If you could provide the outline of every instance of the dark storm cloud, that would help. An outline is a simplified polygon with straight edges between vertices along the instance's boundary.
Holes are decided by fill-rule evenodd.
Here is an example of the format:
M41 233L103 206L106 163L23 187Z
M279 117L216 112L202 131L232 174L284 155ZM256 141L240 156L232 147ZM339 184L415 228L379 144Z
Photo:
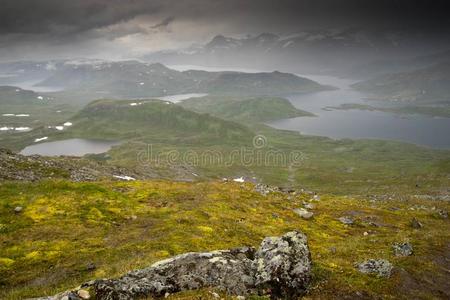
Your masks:
M272 23L283 26L314 25L320 26L355 25L379 25L416 26L431 27L443 23L448 24L445 6L445 1L436 0L432 1L380 0L367 1L361 0L226 0L168 0L164 1L158 0L2 0L0 10L0 34L23 33L35 33L68 34L85 31L123 22L142 15L166 14L165 19L155 27L165 27L175 19L202 19L219 22L227 20L241 24L248 22L250 26L261 25Z
M313 29L339 29L349 27L374 30L381 32L392 29L418 30L428 35L432 33L449 34L450 20L447 15L446 1L438 0L237 0L0 0L0 60L17 59L27 55L31 57L40 51L41 56L64 55L77 55L80 49L87 54L99 55L135 51L147 51L186 46L194 42L204 42L217 34L235 35L240 34L257 34L263 32L284 34Z
M0 34L15 34L19 33L30 34L41 34L45 33L56 34L70 34L106 26L129 20L139 15L154 14L158 12L160 8L159 1L131 0L20 0L2 0L0 10Z
M176 19L173 16L165 18L162 22L161 22L155 25L151 26L152 29L158 29L167 27L170 23L171 23Z

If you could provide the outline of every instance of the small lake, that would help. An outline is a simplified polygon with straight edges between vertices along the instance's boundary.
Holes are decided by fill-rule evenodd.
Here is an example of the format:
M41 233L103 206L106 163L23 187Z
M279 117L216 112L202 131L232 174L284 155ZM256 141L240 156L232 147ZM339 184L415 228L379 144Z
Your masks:
M34 155L36 154L46 156L58 156L62 155L69 156L82 156L88 154L95 154L107 152L111 147L120 144L120 142L114 141L83 139L73 138L75 139L70 139L50 142L46 142L28 146L21 151L20 154L25 155Z

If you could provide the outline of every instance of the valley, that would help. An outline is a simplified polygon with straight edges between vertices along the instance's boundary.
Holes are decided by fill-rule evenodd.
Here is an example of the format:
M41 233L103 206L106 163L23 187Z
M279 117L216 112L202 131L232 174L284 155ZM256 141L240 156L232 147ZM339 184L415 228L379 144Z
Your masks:
M287 35L264 34L232 38L220 34L207 43L173 51L167 50L121 60L72 58L0 63L0 299L34 299L61 300L104 299L108 300L145 298L200 299L312 299L449 299L449 265L450 153L447 51L424 55L426 49L413 51L406 57L411 35L386 35L349 29L308 31ZM237 280L235 274L247 274L245 278Z

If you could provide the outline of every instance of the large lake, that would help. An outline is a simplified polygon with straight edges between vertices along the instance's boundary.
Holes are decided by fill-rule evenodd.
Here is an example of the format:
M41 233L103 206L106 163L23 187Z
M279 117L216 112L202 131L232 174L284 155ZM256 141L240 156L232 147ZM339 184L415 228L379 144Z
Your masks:
M390 106L394 104L365 100L367 96L349 87L354 81L325 76L306 76L320 83L332 85L339 88L338 90L320 92L312 94L286 96L295 107L314 113L318 117L305 117L280 120L269 123L273 127L281 129L295 130L308 135L317 135L330 137L336 139L348 138L355 139L382 139L403 141L436 148L450 148L450 118L441 118L417 114L398 114L386 112L351 109L352 110L336 110L324 109L328 107L348 103L366 104L374 106Z
M425 115L405 114L401 115L387 112L356 110L330 110L326 108L331 106L335 107L345 103L367 104L374 106L392 106L392 103L383 103L365 100L368 96L354 90L349 86L356 81L327 76L312 76L299 74L299 76L306 77L321 83L339 88L338 90L318 92L318 93L285 96L295 107L314 113L317 117L302 117L275 121L268 124L276 128L297 131L307 135L325 136L336 139L348 138L353 139L374 139L397 140L437 148L450 148L450 118L439 118ZM225 68L216 68L196 66L170 66L177 70L200 69L210 71L236 71L259 72L256 70Z
M120 144L118 143L120 142L99 140L82 139L74 138L75 139L70 139L50 142L46 142L28 146L21 151L20 154L25 155L33 155L35 154L47 156L57 156L61 155L72 156L82 156L88 154L95 154L107 152L112 146Z

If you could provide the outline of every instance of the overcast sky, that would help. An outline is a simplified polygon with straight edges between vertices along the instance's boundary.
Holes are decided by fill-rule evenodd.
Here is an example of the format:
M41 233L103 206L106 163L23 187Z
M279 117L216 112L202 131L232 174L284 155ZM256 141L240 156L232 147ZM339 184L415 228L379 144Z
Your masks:
M410 0L225 0L0 0L0 60L40 59L71 57L128 58L147 52L188 46L193 43L204 43L217 34L232 35L243 35L270 32L278 34L288 34L311 29L323 29L353 27L382 31L390 29L417 30L430 34L434 32L449 33L450 25L446 1L436 0L414 1Z

